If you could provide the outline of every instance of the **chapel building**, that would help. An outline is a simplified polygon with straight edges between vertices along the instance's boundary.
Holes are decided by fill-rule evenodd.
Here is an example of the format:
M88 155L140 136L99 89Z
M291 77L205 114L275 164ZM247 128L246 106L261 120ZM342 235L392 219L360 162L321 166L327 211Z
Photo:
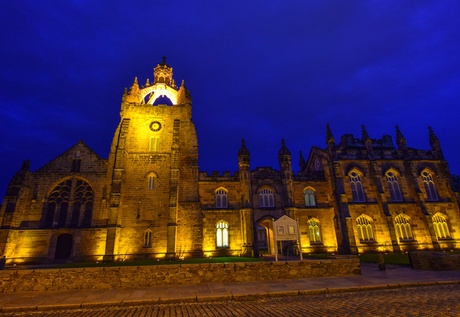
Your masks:
M278 153L279 167L251 167L249 150L243 140L236 156L239 169L236 173L200 172L198 165L198 139L193 121L191 95L183 83L178 87L174 81L172 69L164 60L154 68L153 80L140 87L136 78L129 90L125 90L122 99L119 124L114 135L108 159L102 158L81 141L36 171L31 171L27 160L10 182L0 210L0 255L6 255L8 263L46 263L56 261L121 261L131 259L167 259L224 255L239 256L257 256L281 251L285 254L322 253L404 252L411 250L451 250L460 248L460 218L458 195L452 185L452 178L438 139L430 127L428 132L430 149L421 150L408 147L401 131L396 127L396 147L388 134L377 140L370 138L363 125L361 139L346 134L337 143L327 125L325 148L313 147L307 159L300 155L300 170L295 174L291 163L291 153L282 139ZM297 221L301 240L275 242L273 222L285 215ZM169 99L171 105L157 104L163 98Z

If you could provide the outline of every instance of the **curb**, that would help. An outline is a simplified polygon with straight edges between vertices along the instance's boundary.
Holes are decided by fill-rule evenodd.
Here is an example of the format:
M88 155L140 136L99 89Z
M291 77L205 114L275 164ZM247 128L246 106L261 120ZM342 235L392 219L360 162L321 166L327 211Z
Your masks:
M386 289L421 287L452 285L460 284L459 280L443 280L445 281L412 282L370 285L343 287L320 288L315 289L292 290L243 294L236 294L232 293L220 294L212 294L172 298L157 298L149 299L113 301L89 302L84 302L77 304L47 304L35 306L23 306L1 307L0 313L43 311L72 309L89 308L98 308L112 306L130 306L147 305L164 304L187 303L196 303L234 300L235 301L246 301L272 297L301 296L308 296L330 294L359 292Z

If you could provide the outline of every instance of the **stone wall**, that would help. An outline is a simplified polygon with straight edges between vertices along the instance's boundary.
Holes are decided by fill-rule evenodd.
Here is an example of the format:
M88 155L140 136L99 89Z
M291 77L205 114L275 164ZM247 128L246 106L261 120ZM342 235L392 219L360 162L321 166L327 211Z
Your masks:
M445 252L425 251L413 251L409 252L409 256L412 268L414 269L433 270L456 270L460 269L460 254L456 253L454 254Z
M152 266L106 267L100 268L17 270L6 270L0 271L0 292L33 291L49 291L79 289L96 289L162 285L195 284L217 282L236 282L262 280L273 280L299 278L345 276L361 274L359 260L356 256L343 256L335 259L294 261L286 262L265 262L197 264L164 265Z

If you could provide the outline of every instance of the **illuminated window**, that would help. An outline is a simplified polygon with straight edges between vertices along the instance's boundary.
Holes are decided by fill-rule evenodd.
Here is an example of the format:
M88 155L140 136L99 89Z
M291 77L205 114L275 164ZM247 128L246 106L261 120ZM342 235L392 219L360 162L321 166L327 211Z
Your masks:
M219 221L216 226L216 246L219 247L227 247L229 246L229 242L228 229L229 227L227 222L223 221Z
M227 192L225 189L221 188L215 191L215 198L216 208L227 208L228 204L227 196Z
M320 243L321 241L320 229L318 220L314 218L313 218L308 221L308 226L310 242L313 243Z
M312 189L309 188L304 191L304 196L305 206L309 207L316 206L316 204L315 193L313 189Z
M426 171L423 171L421 175L424 185L428 201L437 201L438 197L432 174Z
M153 190L155 187L155 176L153 175L149 175L147 181L148 179L148 184L147 186L149 190Z
M402 201L402 197L400 187L396 176L392 171L391 173L390 171L386 173L386 177L388 188L390 193L390 197L391 201L395 202Z
M356 219L356 222L358 233L359 238L361 242L373 242L374 240L373 230L372 226L372 222L366 216L362 215Z
M365 200L364 195L363 184L362 186L361 176L355 172L351 172L349 176L350 178L350 182L352 193L353 201L356 202L364 202Z
M273 207L275 206L274 201L274 195L272 190L265 188L258 190L259 200L259 207Z
M432 219L435 232L437 239L448 239L450 238L450 234L448 226L446 217L440 213L438 213L434 215Z
M144 247L146 248L150 248L151 246L151 242L152 234L151 230L146 230L144 233Z
M43 224L46 227L50 227L54 226L63 227L69 226L73 227L82 226L91 226L93 207L93 202L94 194L90 185L86 182L80 179L67 179L56 186L50 193L44 207ZM69 210L71 214L69 216Z
M400 240L412 240L413 238L411 230L411 226L409 221L409 217L405 215L401 214L396 217L395 218L394 223L395 221L395 226L396 232Z
M155 152L159 151L159 148L160 138L157 136L150 138L149 151L151 152Z

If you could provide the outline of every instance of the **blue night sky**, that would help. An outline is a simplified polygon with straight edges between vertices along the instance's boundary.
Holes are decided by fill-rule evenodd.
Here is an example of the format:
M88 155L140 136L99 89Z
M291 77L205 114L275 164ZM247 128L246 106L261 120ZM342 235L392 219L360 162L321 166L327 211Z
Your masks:
M329 123L336 140L348 132L361 138L361 124L365 125L371 138L380 138L384 134L395 135L395 125L399 125L410 147L429 149L428 126L432 126L440 141L452 172L460 175L460 148L457 144L459 123L460 81L460 1L343 0L223 1L176 1L19 0L3 2L0 14L0 102L1 120L0 197L4 194L9 181L24 160L31 159L31 170L37 169L82 139L103 158L107 157L114 132L119 120L120 103L124 87L129 87L137 75L141 84L153 79L153 69L165 54L178 84L184 79L193 96L193 120L197 127L200 155L199 162L201 171L237 171L237 152L243 137L251 153L251 167L271 165L278 170L277 154L283 137L293 156L293 167L297 172L299 150L307 157L312 146L325 147L325 126Z

